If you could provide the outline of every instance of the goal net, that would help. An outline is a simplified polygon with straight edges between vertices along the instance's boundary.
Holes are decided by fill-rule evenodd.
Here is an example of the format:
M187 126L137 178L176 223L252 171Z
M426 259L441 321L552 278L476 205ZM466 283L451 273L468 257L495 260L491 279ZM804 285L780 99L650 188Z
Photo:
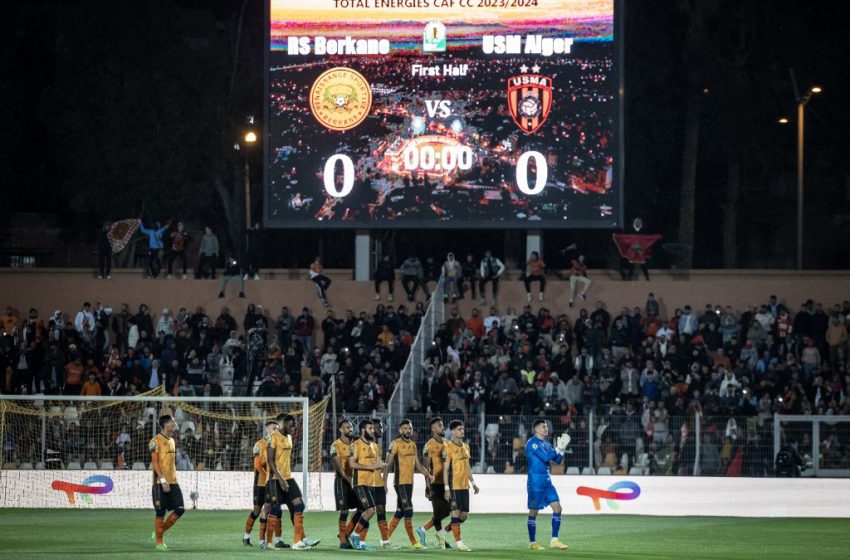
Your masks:
M0 474L0 507L97 507L150 508L150 455L147 444L158 431L157 420L160 415L172 413L179 425L175 436L178 480L188 508L209 509L250 509L252 502L253 468L253 446L264 434L264 421L289 412L296 420L293 437L292 475L301 487L308 509L322 509L321 487L322 445L327 399L312 405L302 397L255 398L245 397L173 397L158 388L142 395L117 399L113 397L4 396L0 402L0 440L3 444L2 470Z

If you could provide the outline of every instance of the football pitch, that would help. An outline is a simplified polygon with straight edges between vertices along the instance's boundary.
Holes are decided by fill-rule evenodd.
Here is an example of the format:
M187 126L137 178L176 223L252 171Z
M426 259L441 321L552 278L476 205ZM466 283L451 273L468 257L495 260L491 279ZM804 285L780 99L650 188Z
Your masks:
M169 551L155 554L169 558L219 559L271 557L279 555L301 555L318 560L346 557L464 557L513 560L558 556L574 559L779 560L812 560L847 559L850 555L850 522L846 519L828 519L608 516L564 516L560 538L570 546L569 550L528 551L525 514L506 515L472 514L463 526L463 541L473 549L472 553L434 549L433 531L429 532L429 548L417 551L409 549L403 523L393 535L394 549L371 552L338 550L337 513L307 513L304 518L307 536L323 540L319 546L309 551L265 550L243 547L241 541L247 512L189 511L166 536ZM0 556L14 558L145 558L155 553L150 536L152 529L152 511L132 510L68 510L0 509ZM541 514L538 519L537 541L547 546L550 536L550 516ZM376 547L380 536L374 518L366 541ZM292 528L285 515L283 537L291 544ZM424 513L415 518L415 527L427 519ZM251 541L257 543L258 522Z

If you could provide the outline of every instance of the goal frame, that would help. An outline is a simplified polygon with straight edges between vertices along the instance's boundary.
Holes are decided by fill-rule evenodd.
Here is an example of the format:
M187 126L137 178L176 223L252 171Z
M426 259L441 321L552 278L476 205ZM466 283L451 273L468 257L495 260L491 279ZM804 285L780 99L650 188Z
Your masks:
M296 403L301 405L302 428L301 449L302 464L301 477L302 499L306 508L308 504L308 490L309 454L310 404L308 397L214 397L148 396L141 395L131 396L80 396L58 395L0 395L0 401L35 402L43 402L46 412L50 402L71 404L84 402L127 403L135 402L173 404L184 402L189 404L202 403L224 404L233 402L238 403L255 403L259 402L278 403L282 405L289 403ZM46 440L46 420L41 427L42 448ZM153 421L151 438L157 433L157 423ZM5 433L5 426L0 425L0 433ZM5 423L5 415L0 415L0 420ZM294 415L297 423L299 415Z

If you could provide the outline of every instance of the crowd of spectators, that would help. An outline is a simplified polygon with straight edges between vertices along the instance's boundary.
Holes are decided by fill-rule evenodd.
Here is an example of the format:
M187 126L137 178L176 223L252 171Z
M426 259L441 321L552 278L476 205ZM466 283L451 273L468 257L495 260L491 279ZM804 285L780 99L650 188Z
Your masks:
M772 419L774 414L850 414L850 374L847 366L850 301L827 310L810 299L794 310L774 297L740 312L728 307L708 305L699 313L687 305L664 317L655 294L650 294L642 307L626 308L612 314L600 300L592 310L580 309L577 315L554 314L543 305L535 312L529 303L518 314L513 307L472 310L467 318L455 307L450 310L425 361L419 397L408 412L463 419L486 412L488 424L497 424L500 429L487 439L485 453L522 464L521 450L511 453L512 437L525 437L528 417L551 416L558 430L565 429L577 435L572 464L587 465L587 417L592 411L595 416L595 464L617 470L643 457L651 471L689 474L695 453L694 418L701 417L703 474L718 474L748 468L755 474L766 473L772 464ZM824 465L850 466L850 434L825 434L821 452ZM803 425L799 433L784 433L803 454L812 450Z
M373 313L348 311L340 319L332 309L319 321L306 306L296 315L285 305L275 317L251 303L240 323L224 305L214 320L199 307L190 312L183 306L175 313L166 307L155 317L144 303L134 313L125 303L116 311L101 304L85 302L76 313L66 314L58 310L45 320L32 308L24 317L10 306L0 318L0 371L4 371L0 392L8 394L134 395L162 385L169 394L185 396L210 396L255 394L259 396L308 396L314 402L324 397L332 378L336 378L341 408L349 412L383 410L405 361L425 308L418 302L410 314L404 304L397 307L378 304ZM252 337L259 337L252 347Z
M68 396L133 396L158 387L175 396L307 396L312 403L325 398L334 379L340 412L367 413L384 411L425 311L421 302L409 313L406 306L377 306L373 313L348 311L339 319L332 309L318 320L306 306L297 315L284 306L276 317L250 303L240 322L225 305L214 320L199 306L191 312L182 307L175 313L166 308L154 316L144 303L134 313L125 303L116 311L98 303L85 302L75 314L57 310L45 321L34 308L23 316L10 306L0 317L0 371L4 371L0 394L60 394ZM49 423L47 447L55 452L57 463L100 461L107 456L112 464L146 461L146 443L156 417L122 407L120 416L97 412L82 414L73 403L65 415ZM183 467L205 462L227 469L242 457L237 451L246 429L254 437L255 424L236 425L234 430L217 429L194 415L185 415L180 434ZM16 461L28 461L41 454L32 444L41 440L36 432L28 436L11 429L7 449L13 450Z
M552 313L545 305L498 308L498 280L505 268L501 262L475 263L467 257L457 268L450 295L479 297L484 306L484 279L492 282L492 306L471 309L468 318L451 305L423 362L420 393L408 410L417 425L431 416L470 421L484 412L488 436L470 431L474 460L521 471L525 462L514 438L526 437L531 417L550 416L556 431L568 430L575 435L570 465L596 464L616 470L645 458L649 472L688 474L695 452L695 418L700 418L703 474L729 473L731 469L753 469L752 475L766 472L772 461L772 419L774 414L850 414L850 374L847 366L850 301L825 309L810 299L794 309L774 296L741 312L728 307L708 305L699 313L687 305L664 317L660 301L651 293L642 306L611 313L600 300L592 309ZM34 308L23 314L9 306L0 317L0 394L135 395L158 386L178 396L306 396L317 402L335 388L338 411L350 415L383 414L426 310L422 302L395 306L378 303L373 312L346 310L340 318L332 308L319 320L305 306L298 315L284 306L276 315L251 304L240 322L224 306L214 319L201 308L162 309L155 317L144 303L133 311L125 303L116 310L86 301L77 312L41 317ZM402 267L402 283L409 300L439 274L439 265L409 257ZM850 466L850 444L843 435L827 433L821 446L823 465ZM786 437L801 454L812 446L802 431ZM387 262L381 278L392 297L395 279ZM56 443L78 441L71 432L55 435ZM588 457L588 437L595 440L594 458ZM595 415L594 434L587 433L590 412ZM202 451L186 458L194 463L205 457ZM196 433L195 442L220 436ZM380 283L376 283L376 299L381 298Z

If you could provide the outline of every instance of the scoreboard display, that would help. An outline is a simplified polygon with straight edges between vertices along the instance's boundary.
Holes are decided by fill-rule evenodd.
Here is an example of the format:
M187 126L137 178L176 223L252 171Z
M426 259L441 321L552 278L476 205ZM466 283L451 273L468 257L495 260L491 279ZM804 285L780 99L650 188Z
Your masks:
M622 221L621 54L616 0L269 0L266 60L265 223L268 227L416 228L430 225L454 228L618 228Z

